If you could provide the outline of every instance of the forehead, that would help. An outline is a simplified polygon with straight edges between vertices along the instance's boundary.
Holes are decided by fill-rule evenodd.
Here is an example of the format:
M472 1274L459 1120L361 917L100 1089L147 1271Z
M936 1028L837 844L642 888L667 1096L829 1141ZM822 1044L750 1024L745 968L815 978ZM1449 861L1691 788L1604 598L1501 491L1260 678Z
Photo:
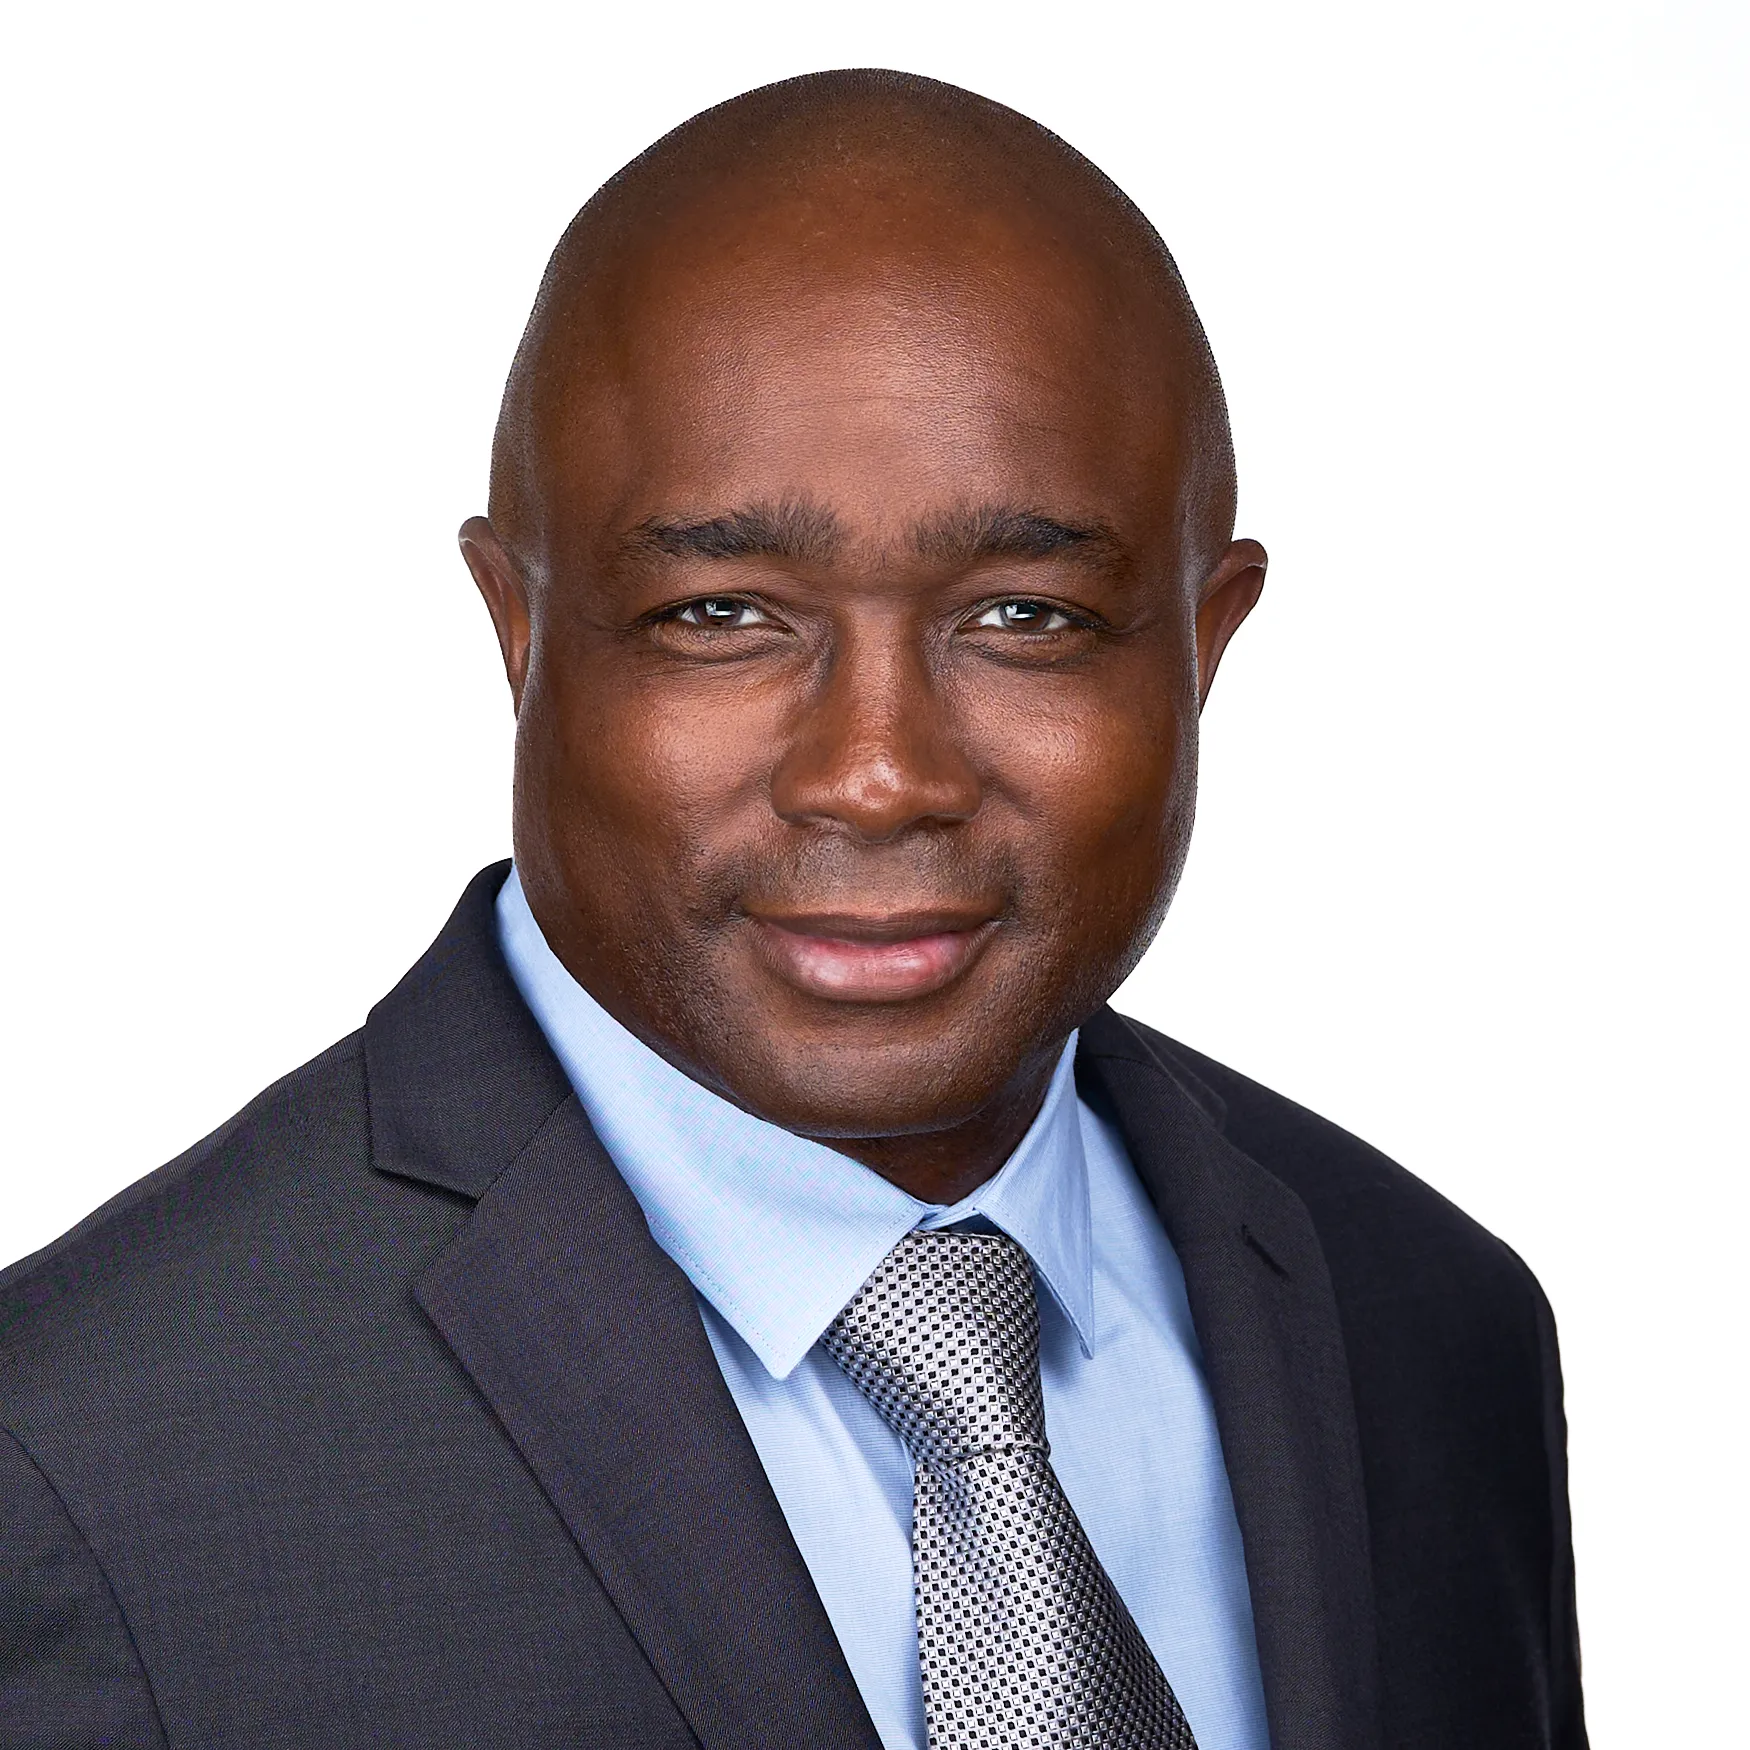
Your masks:
M1164 320L1146 290L1086 240L1024 213L940 194L854 188L725 201L672 216L579 311L576 368L545 432L549 509L562 522L608 534L654 515L706 511L720 504L800 500L829 505L848 529L872 531L920 521L947 502L1033 503L1125 528L1140 542L1170 521L1180 460L1174 363Z

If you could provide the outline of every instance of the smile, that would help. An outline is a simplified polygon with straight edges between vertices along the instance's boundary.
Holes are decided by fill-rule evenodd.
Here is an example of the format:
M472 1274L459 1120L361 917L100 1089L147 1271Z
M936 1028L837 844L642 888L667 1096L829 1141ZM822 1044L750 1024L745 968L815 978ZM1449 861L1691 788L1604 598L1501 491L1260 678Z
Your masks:
M990 916L937 912L913 912L868 916L836 914L774 916L750 914L760 952L777 976L807 995L843 1003L896 1002L922 997L943 988L970 966L998 927Z

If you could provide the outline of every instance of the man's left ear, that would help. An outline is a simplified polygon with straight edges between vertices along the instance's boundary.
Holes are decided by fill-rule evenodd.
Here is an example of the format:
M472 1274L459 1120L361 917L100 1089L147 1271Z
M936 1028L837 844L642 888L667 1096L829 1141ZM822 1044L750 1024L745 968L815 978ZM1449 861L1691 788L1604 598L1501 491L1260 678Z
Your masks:
M1195 611L1199 710L1206 701L1218 666L1230 638L1258 602L1264 583L1268 561L1266 551L1255 540L1234 540L1200 590Z

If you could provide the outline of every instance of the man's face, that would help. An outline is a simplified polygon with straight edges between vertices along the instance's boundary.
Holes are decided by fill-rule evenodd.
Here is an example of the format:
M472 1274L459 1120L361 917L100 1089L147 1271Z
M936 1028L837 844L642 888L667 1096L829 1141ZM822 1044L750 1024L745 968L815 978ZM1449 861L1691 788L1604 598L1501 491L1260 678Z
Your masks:
M519 699L515 849L533 910L559 957L609 1011L682 1069L785 1128L831 1139L947 1130L1031 1079L1131 967L1159 924L1183 858L1193 805L1200 632L1205 671L1257 592L1262 554L1227 555L1213 612L1184 573L1170 372L1128 328L1133 318L1065 256L999 235L921 254L915 237L872 246L867 226L856 248L818 240L765 251L734 232L660 250L599 319L617 338L553 433L544 555L522 651L515 599L494 606Z

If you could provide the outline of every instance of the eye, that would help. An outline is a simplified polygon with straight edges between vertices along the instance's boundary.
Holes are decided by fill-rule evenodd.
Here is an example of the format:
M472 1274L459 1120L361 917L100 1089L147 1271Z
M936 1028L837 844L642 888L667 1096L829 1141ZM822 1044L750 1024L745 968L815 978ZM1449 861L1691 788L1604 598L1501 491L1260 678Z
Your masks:
M969 624L977 627L1023 632L1048 632L1061 630L1077 625L1078 621L1064 610L1050 603L1030 598L1016 598L993 604L980 612Z
M754 604L744 599L725 597L706 597L690 602L679 608L671 617L683 624L713 629L737 629L769 623L768 616Z

